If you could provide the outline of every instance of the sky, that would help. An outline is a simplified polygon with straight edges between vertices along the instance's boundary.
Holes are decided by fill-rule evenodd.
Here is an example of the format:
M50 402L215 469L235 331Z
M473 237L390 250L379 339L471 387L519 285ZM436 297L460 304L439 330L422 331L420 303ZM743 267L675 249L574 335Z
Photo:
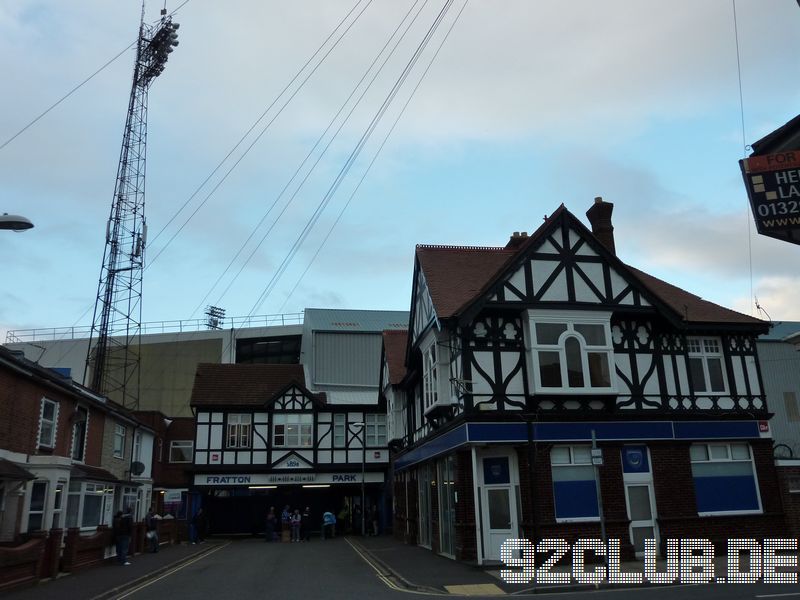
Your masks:
M714 302L756 316L753 295L773 321L800 320L800 246L757 235L738 164L749 145L800 113L800 8L795 0L503 0L454 0L405 78L401 77L447 0L230 0L189 0L175 13L180 43L149 93L146 211L148 234L142 310L143 322L201 319L206 305L221 306L229 317L299 312L306 308L409 309L415 243L503 246L513 231L532 231L562 203L583 221L595 195L613 203L617 254L623 261ZM17 137L8 139L136 40L142 4L132 0L4 0L0 5L0 147L0 201L0 212L25 215L36 227L23 233L0 231L0 343L10 330L91 325L132 77L134 52L131 48ZM295 254L291 249L319 205L325 207ZM156 22L162 2L146 4L146 22Z

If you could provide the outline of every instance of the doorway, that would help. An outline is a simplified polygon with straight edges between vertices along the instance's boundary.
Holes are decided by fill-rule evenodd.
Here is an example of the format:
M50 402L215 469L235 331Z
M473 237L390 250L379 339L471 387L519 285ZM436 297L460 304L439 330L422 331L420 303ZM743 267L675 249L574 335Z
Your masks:
M513 450L498 450L476 451L478 478L478 493L480 504L480 525L482 542L479 546L484 561L500 561L500 548L505 540L518 537L517 499L518 475L516 458Z
M623 446L622 451L623 481L625 491L626 507L629 520L629 535L637 557L643 557L645 540L654 538L656 548L659 548L659 534L656 520L657 516L655 501L652 471L648 448L642 444L634 446Z

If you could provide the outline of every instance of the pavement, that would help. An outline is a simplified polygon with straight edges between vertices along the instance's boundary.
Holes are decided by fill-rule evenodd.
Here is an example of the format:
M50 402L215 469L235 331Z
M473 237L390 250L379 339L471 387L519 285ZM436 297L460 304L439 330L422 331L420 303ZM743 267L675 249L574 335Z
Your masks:
M70 599L103 600L114 597L122 592L189 562L219 548L224 542L205 542L200 544L180 544L172 546L165 545L156 553L143 553L129 557L130 566L119 566L115 559L111 559L100 565L83 569L71 574L61 574L56 578L42 581L34 585L0 593L2 600L59 600Z

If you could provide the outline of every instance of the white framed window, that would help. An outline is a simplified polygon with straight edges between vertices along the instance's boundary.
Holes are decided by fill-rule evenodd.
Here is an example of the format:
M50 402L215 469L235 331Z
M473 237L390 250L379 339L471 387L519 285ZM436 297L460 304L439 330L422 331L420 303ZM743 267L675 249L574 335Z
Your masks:
M87 439L88 423L89 414L87 409L82 407L77 407L71 418L73 423L72 430L71 459L75 461L82 462L84 458Z
M181 441L170 441L170 463L190 463L193 459L193 446L194 442L189 440L185 440Z
M594 467L591 461L591 445L560 445L552 447L551 454L551 468L553 488L556 522L599 521L599 514Z
M759 490L751 449L748 443L739 442L735 443L709 443L693 444L690 448L691 465L694 482L698 515L703 516L712 515L753 514L762 512Z
M62 528L62 514L65 498L65 481L59 481L56 486L53 509L52 523L51 528Z
M57 427L58 404L55 402L46 398L42 398L41 404L40 423L38 443L38 447L49 448L55 447Z
M386 446L387 442L387 437L386 414L366 414L366 446Z
M142 431L136 431L134 435L132 457L132 461L137 462L141 462L142 438Z
M532 367L535 391L542 393L616 393L613 350L610 326L610 313L575 311L563 311L555 314L551 311L528 311Z
M113 449L113 456L116 458L124 458L126 435L127 430L126 426L119 424L115 424L114 430Z
M313 425L313 414L284 413L273 415L273 446L278 447L313 447L313 437L312 433Z
M72 480L69 485L66 522L66 527L94 528L101 524L106 508L106 503L113 502L114 487L107 488L105 484L84 482Z
M427 409L437 404L438 398L438 375L437 352L437 346L434 340L422 353L423 361L423 394L424 408Z
M252 414L227 414L227 448L249 448L251 445Z
M687 337L687 344L689 368L695 393L723 394L727 392L727 386L725 374L721 342L719 338L707 337Z
M44 516L47 498L48 484L48 480L39 480L32 482L31 486L29 510L27 531L30 532L41 530L44 526Z
M333 444L335 448L344 448L346 445L346 414L335 414L334 417Z

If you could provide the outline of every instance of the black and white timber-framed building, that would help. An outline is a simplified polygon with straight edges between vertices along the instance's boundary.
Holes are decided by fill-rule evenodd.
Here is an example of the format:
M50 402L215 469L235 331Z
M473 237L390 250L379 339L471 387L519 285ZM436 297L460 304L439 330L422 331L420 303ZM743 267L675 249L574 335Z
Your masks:
M598 481L609 538L621 538L624 557L642 553L645 539L654 539L662 551L665 538L704 537L720 543L732 532L758 538L779 535L784 522L772 452L768 412L755 341L769 324L716 305L625 264L616 256L611 218L613 205L598 198L587 213L592 232L562 205L531 235L515 233L505 247L417 246L408 336L385 335L380 393L388 404L394 485L395 535L446 556L481 563L499 560L501 543L507 538L599 538ZM592 456L593 436L604 459L596 482Z

